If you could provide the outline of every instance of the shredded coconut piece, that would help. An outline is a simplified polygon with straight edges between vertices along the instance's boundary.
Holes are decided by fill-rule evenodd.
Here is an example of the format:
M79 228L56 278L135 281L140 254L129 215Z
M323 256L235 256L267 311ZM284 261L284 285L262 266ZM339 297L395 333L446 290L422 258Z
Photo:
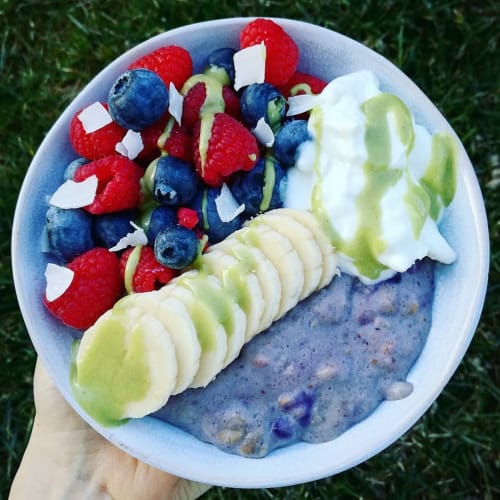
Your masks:
M234 54L233 58L235 70L235 78L234 89L237 91L243 87L255 83L263 83L265 78L266 47L264 43L263 43L242 49Z
M252 131L255 136L260 143L270 148L274 143L275 136L270 126L263 117L258 120L255 128Z
M82 124L83 127L86 133L91 133L96 131L104 127L109 124L113 121L111 116L104 106L99 102L95 102L84 109L78 114L78 118Z
M302 94L295 96L290 96L287 101L289 106L289 108L287 112L287 116L292 116L300 114L308 111L312 109L316 103L316 95L306 94Z
M179 126L181 125L182 114L183 108L183 102L184 98L182 94L179 93L174 84L170 81L169 90L169 112L175 119Z
M245 210L245 204L238 205L238 204L227 185L224 183L221 188L220 194L215 199L215 203L217 211L219 217L222 222L230 222L241 213Z
M68 180L59 186L49 200L49 203L54 206L65 209L80 208L91 204L94 200L96 195L98 184L98 179L96 175L92 175L80 182L76 182L72 180Z
M129 246L133 246L146 245L148 241L147 237L143 229L137 225L132 221L130 223L135 229L135 231L129 233L118 241L117 244L110 248L109 247L109 251L116 252L124 249Z
M64 294L71 284L74 276L74 271L66 267L57 265L52 263L48 263L45 272L45 276L47 284L46 287L46 295L47 301L52 302Z
M141 133L132 130L128 130L121 142L118 142L115 147L115 150L120 154L126 157L131 160L134 160L144 148Z

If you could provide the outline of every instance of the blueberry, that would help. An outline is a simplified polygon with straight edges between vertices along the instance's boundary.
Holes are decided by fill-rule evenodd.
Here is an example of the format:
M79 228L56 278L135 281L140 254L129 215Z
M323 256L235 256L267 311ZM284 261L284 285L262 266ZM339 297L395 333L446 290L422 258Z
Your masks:
M260 118L264 118L274 131L281 123L285 115L286 107L286 100L276 87L268 83L251 84L246 87L241 96L240 102L242 115L245 122L251 127L255 127Z
M95 247L92 235L92 216L82 209L62 209L54 206L50 206L46 214L46 229L50 252L58 259L64 262L67 262Z
M276 160L270 156L259 160L252 170L235 174L229 188L237 202L241 204L245 204L245 216L253 216L261 212L282 207L285 199L287 178L286 172Z
M191 164L175 157L166 155L160 157L156 163L153 185L153 197L162 204L173 206L178 206L183 205L190 201L195 195L198 189L199 178L195 170Z
M64 181L71 180L74 178L74 175L76 171L80 166L89 162L90 161L85 158L77 158L69 163L66 168L64 172Z
M273 148L274 154L277 160L282 163L283 166L288 167L293 166L297 159L297 153L299 146L310 138L306 120L293 120L284 124L276 133Z
M160 118L168 108L169 100L169 95L167 87L156 73L145 69L133 69L122 73L117 79L111 88L108 97L109 112L114 120L124 128L140 131Z
M221 83L225 84L230 83L234 83L235 77L235 71L233 58L236 51L232 48L220 48L212 51L207 58L207 68L205 69L205 73L216 74L223 71L227 77L227 81Z
M294 417L299 424L304 427L309 424L311 417L312 407L314 403L314 394L310 391L299 391L291 400L281 405L282 409Z
M272 424L272 431L278 438L283 439L289 439L293 434L293 422L291 422L290 418L284 415L281 415L276 418Z
M199 246L199 239L194 231L182 226L175 226L166 228L160 231L155 238L154 247L155 258L163 265L173 269L183 269L194 261L198 254Z
M149 244L153 245L156 237L159 232L164 229L174 227L177 225L177 212L175 208L167 206L159 206L152 210L148 221L146 233Z
M222 240L230 234L240 228L242 223L242 216L238 215L229 221L222 221L219 215L215 201L221 191L221 187L211 187L200 189L191 204L191 208L196 209L200 221L202 229L208 237L211 243L215 243Z
M125 210L127 211L116 212L99 215L94 217L93 222L94 237L97 244L109 248L115 246L121 239L134 230L134 229L130 222L135 220L137 216L137 212L134 210Z

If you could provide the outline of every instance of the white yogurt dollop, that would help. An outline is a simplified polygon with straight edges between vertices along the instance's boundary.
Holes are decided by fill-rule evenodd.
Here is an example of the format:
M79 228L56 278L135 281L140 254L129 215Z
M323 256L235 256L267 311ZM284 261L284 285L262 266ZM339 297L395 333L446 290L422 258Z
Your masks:
M315 97L308 124L308 129L312 139L301 145L296 165L289 170L285 206L314 211L339 254L339 266L341 270L358 277L365 283L370 284L389 278L397 272L404 272L417 260L428 256L445 264L455 261L455 253L440 233L438 227L444 208L450 204L455 193L456 171L456 146L450 135L442 133L431 134L423 127L416 124L408 108L397 96L380 91L378 80L372 72L363 70L337 78L328 84L320 95Z

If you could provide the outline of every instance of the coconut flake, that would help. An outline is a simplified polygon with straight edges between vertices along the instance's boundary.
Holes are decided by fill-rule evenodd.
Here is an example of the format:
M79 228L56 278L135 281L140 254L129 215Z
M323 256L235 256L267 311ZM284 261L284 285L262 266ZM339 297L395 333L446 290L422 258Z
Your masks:
M78 114L78 118L82 124L83 127L86 133L91 133L100 129L113 122L111 115L101 102L95 102L84 109Z
M238 204L227 185L224 183L221 188L220 194L215 198L215 203L216 207L219 217L222 222L230 222L241 213L245 210L245 204L238 205Z
M181 125L182 114L183 110L183 103L184 97L177 90L174 84L170 81L169 90L169 112L175 119L179 126Z
M74 275L74 271L66 267L57 265L52 263L48 263L45 270L46 286L46 295L47 301L51 302L62 296L72 283Z
M274 143L274 134L271 127L265 120L262 116L258 121L255 128L252 131L255 136L260 143L270 148Z
M316 102L317 95L307 94L299 94L301 95L293 96L289 97L287 101L289 106L289 108L287 112L287 116L292 116L300 114L311 110L315 106Z
M237 91L243 87L255 83L263 83L265 79L266 45L263 42L260 44L248 47L236 52L233 57L235 72L235 78L234 89Z
M49 200L49 203L54 206L65 209L80 208L89 205L94 201L98 185L98 179L96 175L92 175L80 182L76 182L72 180L68 180L59 186Z
M134 160L144 148L141 133L133 130L128 130L121 142L116 143L115 149L118 153L124 156L131 160Z
M110 248L109 247L109 251L116 252L124 249L129 246L133 246L146 245L148 241L147 237L143 229L137 225L132 221L129 222L135 229L135 231L128 233L117 242L117 244Z

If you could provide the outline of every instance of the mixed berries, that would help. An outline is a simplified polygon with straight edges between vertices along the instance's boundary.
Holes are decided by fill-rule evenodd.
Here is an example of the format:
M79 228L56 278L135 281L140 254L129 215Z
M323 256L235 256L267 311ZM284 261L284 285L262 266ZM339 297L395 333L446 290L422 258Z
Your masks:
M208 245L218 242L242 226L246 220L264 211L282 206L285 200L287 169L294 164L300 144L308 139L306 116L287 116L288 98L299 93L318 93L327 84L314 76L298 72L299 50L292 38L275 21L256 19L248 23L241 33L239 47L219 47L208 55L204 71L194 75L192 58L186 49L173 45L160 48L139 58L118 76L111 88L106 102L91 103L74 115L69 128L69 138L78 158L65 168L64 182L80 183L93 180L95 189L90 202L83 206L49 206L46 217L47 250L59 267L73 271L72 283L57 297L43 299L48 309L69 327L86 329L123 294L149 291L160 288L189 267ZM235 91L235 53L262 43L266 46L265 80L248 84Z

